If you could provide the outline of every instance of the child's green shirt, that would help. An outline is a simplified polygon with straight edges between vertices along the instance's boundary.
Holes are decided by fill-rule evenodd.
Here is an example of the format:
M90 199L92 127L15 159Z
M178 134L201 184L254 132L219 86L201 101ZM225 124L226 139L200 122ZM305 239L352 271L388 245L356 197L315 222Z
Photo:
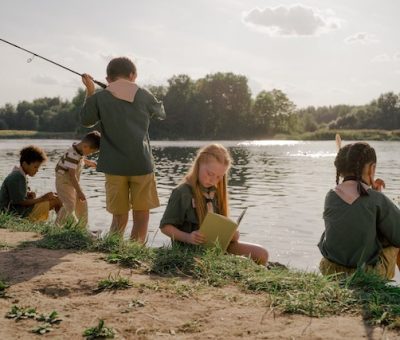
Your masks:
M14 170L7 176L2 184L0 191L0 211L13 213L23 217L27 216L32 210L34 206L22 206L17 204L27 199L27 195L28 187L26 177L18 170Z
M165 113L163 105L147 90L139 88L132 103L115 97L107 90L100 91L87 98L81 112L81 121L84 126L91 127L99 123L102 136L101 140L97 171L103 172L108 174L124 176L136 176L148 174L153 172L153 158L150 145L148 130L151 117L165 118Z
M199 223L195 207L195 204L191 186L186 183L182 183L173 190L168 202L166 209L160 222L160 228L167 224L173 225L178 229L184 232L189 233L199 229ZM216 197L212 202L214 209L214 211L218 213L218 205Z
M325 223L325 230L318 245L321 252L324 257L333 262L343 266L354 268L365 263L369 265L375 265L382 247L391 245L395 247L400 247L400 210L392 201L383 194L374 190L368 189L368 196L360 196L351 204L345 203L332 189L327 193L323 216Z

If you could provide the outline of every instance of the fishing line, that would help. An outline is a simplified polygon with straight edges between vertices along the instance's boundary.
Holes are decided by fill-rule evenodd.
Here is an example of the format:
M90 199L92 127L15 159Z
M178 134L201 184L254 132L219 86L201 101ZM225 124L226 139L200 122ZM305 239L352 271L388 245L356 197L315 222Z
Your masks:
M10 45L17 48L29 53L33 56L27 59L27 63L31 63L34 59L36 57L40 58L44 60L62 68L82 77L84 75L71 69L58 63L53 61L38 54L28 50L10 42L0 38L0 42L1 41ZM98 85L103 88L107 88L107 85L103 83L96 80L92 79L94 83Z

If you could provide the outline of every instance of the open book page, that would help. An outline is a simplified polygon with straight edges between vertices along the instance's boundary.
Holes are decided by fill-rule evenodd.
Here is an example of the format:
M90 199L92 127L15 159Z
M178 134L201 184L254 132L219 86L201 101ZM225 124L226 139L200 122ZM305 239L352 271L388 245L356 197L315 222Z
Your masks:
M206 239L205 247L212 247L218 244L225 252L238 226L236 222L224 216L214 213L208 212L203 222L200 227L199 231L205 235Z

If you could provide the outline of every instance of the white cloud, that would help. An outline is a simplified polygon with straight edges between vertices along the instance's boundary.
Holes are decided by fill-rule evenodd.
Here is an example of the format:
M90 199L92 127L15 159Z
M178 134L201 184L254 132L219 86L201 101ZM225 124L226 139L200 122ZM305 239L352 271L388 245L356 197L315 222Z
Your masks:
M350 44L356 43L367 44L375 43L379 41L376 37L377 36L364 32L358 32L344 39L345 43Z
M375 56L371 61L374 62L382 62L380 63L387 62L393 62L400 61L400 52L396 52L398 53L393 54L393 56L391 56L385 53L380 55Z
M389 62L393 59L387 54L376 55L371 61L374 62L382 63Z
M254 8L247 12L243 13L243 22L247 25L255 29L266 33L272 36L314 36L341 28L341 20L335 16L331 10L323 11L299 4L288 6L269 7L262 9Z
M52 77L51 77L44 75L38 75L31 78L31 80L35 83L43 85L55 85L59 84L58 80Z

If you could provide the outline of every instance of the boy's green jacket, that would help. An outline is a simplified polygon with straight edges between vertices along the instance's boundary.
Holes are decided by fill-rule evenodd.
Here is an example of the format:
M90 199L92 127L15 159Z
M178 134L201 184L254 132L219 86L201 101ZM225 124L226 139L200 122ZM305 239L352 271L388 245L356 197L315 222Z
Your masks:
M98 123L102 134L100 148L97 170L108 174L124 176L136 176L148 174L152 172L154 167L149 139L148 130L151 117L165 118L165 112L162 102L158 101L150 92L142 88L139 88L132 103L116 98L108 90L102 90L87 98L81 111L81 123L87 127L91 127Z

